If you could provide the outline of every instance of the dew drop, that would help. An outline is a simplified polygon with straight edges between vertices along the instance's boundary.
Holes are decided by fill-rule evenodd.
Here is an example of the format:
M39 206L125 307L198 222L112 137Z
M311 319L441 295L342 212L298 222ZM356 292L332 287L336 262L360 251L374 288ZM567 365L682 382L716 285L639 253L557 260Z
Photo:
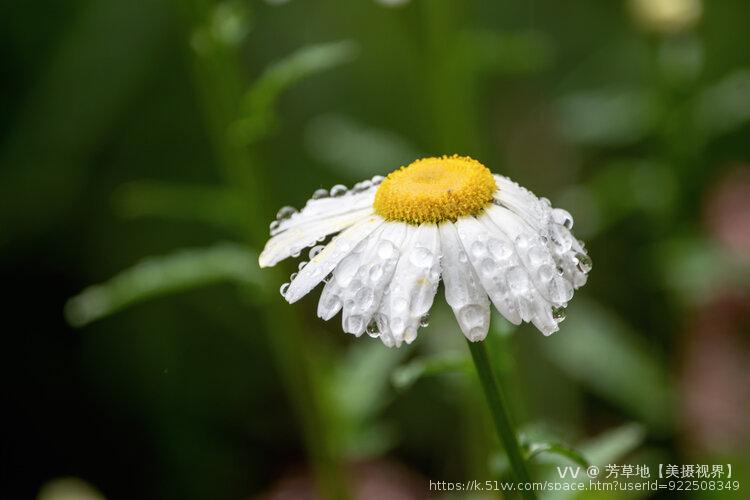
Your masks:
M573 288L568 281L559 276L555 276L548 284L548 291L550 300L554 303L559 304L566 303L573 297Z
M545 264L546 265L541 265L537 271L538 279L543 282L547 282L553 278L554 274L554 270L552 266Z
M270 223L269 228L271 232L272 233L276 231L278 229L280 225L280 221L276 220L275 220Z
M393 303L393 308L394 312L398 313L402 313L403 312L407 309L408 305L408 304L405 298L400 297L396 299L395 299Z
M582 253L578 253L574 256L577 260L577 268L586 275L592 268L592 261L588 255Z
M317 245L312 248L309 252L309 259L312 261L325 247L322 245Z
M291 274L289 279L291 280L289 281L294 281L294 279L299 275L297 274L299 273L295 272Z
M529 249L527 254L530 262L532 266L536 267L547 261L548 257L548 252L546 248L541 245L534 245Z
M318 188L320 189L315 190L312 195L312 199L321 199L329 197L329 192L328 190L323 188Z
M363 318L358 315L351 315L346 320L346 330L350 333L358 333L362 329L363 325Z
M395 254L396 250L395 245L391 241L387 240L383 240L378 243L377 253L380 258L385 260L386 259L390 259Z
M289 219L293 214L297 213L297 209L293 207L289 206L284 206L277 212L276 216L276 220L280 222L281 221Z
M470 329L476 328L483 325L485 320L485 309L478 305L466 305L459 312L459 317L462 323Z
M370 268L369 273L369 279L374 283L378 283L383 276L383 270L381 264L375 264Z
M367 180L359 182L355 184L352 190L353 193L359 193L368 190L373 185L371 181Z
M347 192L347 187L341 184L336 184L338 185L333 186L330 191L330 196L333 197L340 197L346 194Z
M465 252L464 251L460 251L458 255L458 261L461 263L466 263L468 260L468 258Z
M368 324L366 328L366 332L369 337L375 338L379 336L380 334L380 327L377 320L374 317Z
M562 254L570 250L573 239L569 231L559 224L552 224L549 229L550 237L555 249L558 254Z
M372 305L374 301L374 293L372 288L366 287L361 287L355 295L354 299L356 304L361 310L365 310L369 309Z
M574 223L573 218L570 213L563 209L559 208L556 208L551 211L552 218L554 222L563 226L568 229L572 229Z
M412 264L418 267L430 267L434 260L434 256L432 252L428 249L424 247L416 247L410 254L410 260Z
M282 296L282 297L286 297L286 295L290 286L290 283L286 283L282 284L279 290L279 291Z
M501 260L506 259L511 256L512 252L511 248L506 244L501 241L496 239L493 239L489 241L488 247L489 251L496 259Z
M485 255L487 251L486 246L483 242L476 241L471 244L470 249L471 252L474 257L479 258Z
M371 181L373 186L376 186L382 183L382 182L385 178L386 177L379 175L375 175L377 176L372 177Z
M507 273L506 278L507 283L511 291L518 295L524 293L528 288L528 278L524 270L517 266L510 269Z
M298 271L301 271L307 264L307 262L305 261L300 261L298 265Z
M553 307L552 310L552 316L554 320L558 323L560 323L565 320L566 316L566 312L564 307Z
M485 258L481 263L480 268L483 275L489 277L493 275L498 268L497 264L493 259L489 258Z
M421 317L419 322L419 326L423 328L429 326L429 314L426 314Z

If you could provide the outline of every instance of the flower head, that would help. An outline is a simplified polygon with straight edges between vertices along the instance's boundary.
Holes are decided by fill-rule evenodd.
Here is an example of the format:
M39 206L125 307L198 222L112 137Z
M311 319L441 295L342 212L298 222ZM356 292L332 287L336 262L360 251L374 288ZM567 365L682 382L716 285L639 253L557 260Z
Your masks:
M592 264L582 244L571 235L573 220L567 211L552 207L546 198L540 198L504 176L493 175L484 165L466 156L424 158L382 177L359 183L349 190L342 186L317 191L300 212L285 206L271 225L271 237L259 258L260 267L272 266L310 246L309 259L280 290L290 304L300 299L321 282L325 282L318 306L318 316L327 321L341 311L343 330L358 336L366 332L391 347L413 342L432 305L442 275L447 299L465 336L474 342L486 338L490 320L490 302L510 323L532 322L545 336L556 331L574 291L585 283ZM327 236L338 233L327 245L319 245Z

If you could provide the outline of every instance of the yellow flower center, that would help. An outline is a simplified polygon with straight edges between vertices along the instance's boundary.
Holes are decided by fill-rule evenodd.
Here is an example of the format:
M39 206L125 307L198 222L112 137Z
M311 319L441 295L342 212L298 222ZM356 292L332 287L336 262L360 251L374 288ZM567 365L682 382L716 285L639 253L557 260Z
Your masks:
M478 214L490 203L497 188L492 173L482 164L472 158L453 155L421 159L390 173L379 187L375 195L374 206L376 213L388 220L396 220L414 224L429 222L455 221L459 217Z

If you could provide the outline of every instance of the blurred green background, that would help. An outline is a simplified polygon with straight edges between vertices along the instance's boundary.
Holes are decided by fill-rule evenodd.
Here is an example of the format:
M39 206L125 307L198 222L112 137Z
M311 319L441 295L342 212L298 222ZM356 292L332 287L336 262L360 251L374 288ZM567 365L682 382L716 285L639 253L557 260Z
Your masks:
M326 324L315 317L317 292L293 307L285 304L277 290L297 263L284 263L279 271L258 271L256 258L278 207L303 204L315 189L381 175L422 155L467 154L570 211L595 263L588 285L576 294L560 332L546 339L528 325L514 330L496 316L488 343L532 459L534 479L555 478L554 465L574 465L577 449L589 464L649 464L654 478L660 464L730 464L744 492L683 492L688 498L747 498L750 433L750 53L750 7L746 0L519 1L395 0L374 1L49 0L1 3L0 14L2 64L0 130L0 264L5 285L2 376L4 399L0 497L60 500L67 491L86 499L310 498L315 490L335 494L344 485L359 498L477 497L428 491L428 480L501 479L508 471L471 370L466 346L440 292L428 326L412 346L389 351L377 340L348 338L335 319ZM643 498L667 494L623 493L543 494L543 498Z

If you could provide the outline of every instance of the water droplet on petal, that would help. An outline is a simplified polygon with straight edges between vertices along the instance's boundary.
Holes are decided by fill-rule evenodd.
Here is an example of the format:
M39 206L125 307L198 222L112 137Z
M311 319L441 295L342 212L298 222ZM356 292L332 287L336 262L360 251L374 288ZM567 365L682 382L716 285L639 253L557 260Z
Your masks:
M374 317L369 323L367 326L366 331L367 335L373 338L379 337L380 333L380 328L378 322Z
M312 260L325 248L323 245L317 245L312 248L309 252L309 259Z
M582 253L578 253L574 256L577 260L577 266L580 271L586 274L592 269L592 261L588 255Z
M423 315L420 319L419 326L423 328L428 326L429 324L429 315L427 314L425 315Z
M385 178L386 177L379 175L375 175L377 176L373 176L371 180L373 186L379 185Z
M301 271L307 264L307 262L305 261L300 261L298 265L298 270Z
M272 233L278 229L280 225L280 221L276 220L275 220L270 223L269 228L271 232Z
M383 240L378 243L377 254L382 259L390 259L394 255L396 251L396 247L391 241L387 240Z
M296 278L298 274L299 273L295 272L290 275L290 281L294 281L295 277Z
M296 208L289 206L284 206L277 212L276 217L277 221L282 221L288 219L297 212Z
M366 287L361 287L355 295L354 299L357 307L361 310L365 310L369 309L372 305L374 301L374 293L372 288Z
M370 268L369 273L369 279L374 283L378 283L383 276L383 270L381 264L375 264Z
M410 254L410 260L412 264L418 267L430 267L434 260L434 256L432 252L428 249L424 247L416 247Z
M518 295L524 293L528 288L528 277L525 271L516 265L508 271L506 275L506 281L511 291Z
M561 323L566 317L566 311L564 307L553 307L552 310L552 316L554 320L558 323Z
M556 208L551 211L552 219L555 223L559 224L570 230L573 226L574 221L570 213L563 209L559 208Z
M336 184L338 185L333 186L330 191L330 196L333 197L340 197L346 194L347 192L347 187L341 184Z
M316 190L315 190L312 195L312 199L316 199L315 200L329 197L329 192L327 189L321 188Z
M555 250L558 254L562 254L570 250L573 239L569 231L559 224L552 224L549 229L549 234Z
M508 245L499 240L495 239L490 239L488 246L489 251L497 260L502 260L506 259L511 256L512 250Z
M291 283L286 283L282 284L279 290L280 294L283 296L281 297L285 297L288 291L290 284Z
M486 246L483 242L476 241L471 244L470 249L471 252L474 257L479 258L486 254L487 251Z
M533 246L529 249L527 254L530 262L532 266L538 266L547 261L549 253L546 248L539 244Z

